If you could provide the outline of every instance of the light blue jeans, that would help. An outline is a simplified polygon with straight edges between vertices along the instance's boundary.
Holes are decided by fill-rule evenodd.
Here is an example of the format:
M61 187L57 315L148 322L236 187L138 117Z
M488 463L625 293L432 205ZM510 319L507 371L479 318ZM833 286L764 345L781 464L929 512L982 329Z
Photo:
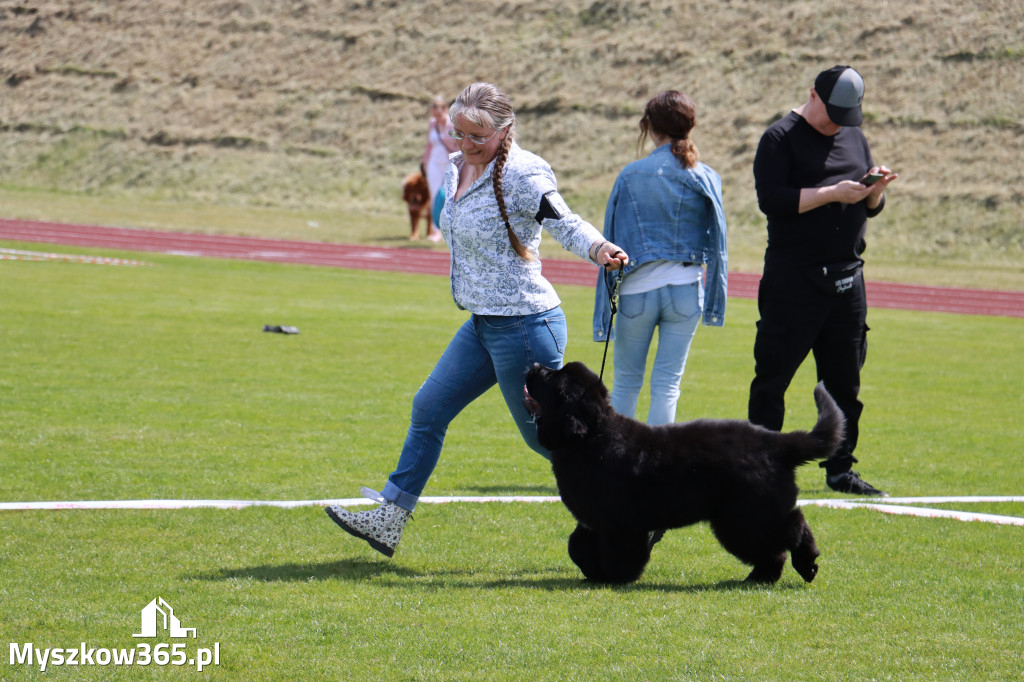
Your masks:
M614 361L614 380L611 395L612 406L620 413L630 417L635 417L639 395L644 382L648 352L656 327L658 331L658 343L651 374L650 391L651 397L647 423L653 425L674 423L680 391L679 387L683 375L688 354L703 308L703 283L699 281L688 285L669 285L645 293L622 295L618 305L618 315L615 322Z
M567 340L566 320L560 307L542 313L515 317L474 315L460 327L440 359L414 398L409 429L398 463L381 494L384 498L412 512L438 461L448 425L465 407L497 383L514 421L527 445L549 460L551 454L538 443L536 425L523 404L525 375L534 362L552 368L561 368Z

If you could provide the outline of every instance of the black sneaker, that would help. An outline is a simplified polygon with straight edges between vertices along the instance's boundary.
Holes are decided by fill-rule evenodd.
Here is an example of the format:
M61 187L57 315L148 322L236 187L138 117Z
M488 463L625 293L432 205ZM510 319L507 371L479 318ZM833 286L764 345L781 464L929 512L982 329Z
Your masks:
M888 494L875 488L860 478L859 473L852 471L847 471L839 474L826 476L827 485L832 489L839 492L854 494L888 497Z

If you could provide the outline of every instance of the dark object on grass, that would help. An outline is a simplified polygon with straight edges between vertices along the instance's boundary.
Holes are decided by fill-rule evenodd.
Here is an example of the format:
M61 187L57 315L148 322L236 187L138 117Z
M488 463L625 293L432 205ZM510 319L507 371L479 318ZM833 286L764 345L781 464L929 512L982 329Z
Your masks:
M298 328L293 326L268 325L264 325L263 330L265 332L269 332L285 334L299 334L300 332Z

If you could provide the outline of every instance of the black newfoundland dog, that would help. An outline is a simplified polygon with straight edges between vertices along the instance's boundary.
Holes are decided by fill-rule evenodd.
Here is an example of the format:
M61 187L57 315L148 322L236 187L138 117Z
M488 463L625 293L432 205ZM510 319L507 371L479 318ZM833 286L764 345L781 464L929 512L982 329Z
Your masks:
M614 412L601 379L584 365L575 361L556 371L536 364L527 373L524 391L526 408L535 416L540 443L553 452L552 464L561 499L579 523L567 542L570 556L589 581L626 584L640 578L654 545L666 530L707 520L722 546L753 569L746 580L774 584L781 576L788 551L797 572L809 583L816 576L818 551L812 533L796 503L795 469L804 462L831 457L843 438L845 418L821 383L814 390L819 416L812 432L777 433L740 420L704 420L653 427Z

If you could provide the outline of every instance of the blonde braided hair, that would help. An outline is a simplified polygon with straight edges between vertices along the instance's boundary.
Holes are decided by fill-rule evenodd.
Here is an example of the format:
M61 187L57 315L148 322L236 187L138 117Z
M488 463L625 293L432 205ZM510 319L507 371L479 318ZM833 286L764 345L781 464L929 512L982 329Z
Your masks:
M515 139L515 115L510 98L503 90L492 84L478 81L466 87L456 99L449 112L450 120L455 121L460 116L479 126L489 126L497 130L506 129L507 131L497 150L492 171L492 186L501 216L505 224L510 244L515 252L525 260L533 260L534 257L521 242L513 230L508 216L502 187L504 167L507 161L511 146Z
M502 189L503 171L511 145L510 139L507 135L497 150L494 168L492 174L492 185L499 209L504 222L511 246L519 256L526 260L533 260L533 255L523 245L512 229L508 216Z

